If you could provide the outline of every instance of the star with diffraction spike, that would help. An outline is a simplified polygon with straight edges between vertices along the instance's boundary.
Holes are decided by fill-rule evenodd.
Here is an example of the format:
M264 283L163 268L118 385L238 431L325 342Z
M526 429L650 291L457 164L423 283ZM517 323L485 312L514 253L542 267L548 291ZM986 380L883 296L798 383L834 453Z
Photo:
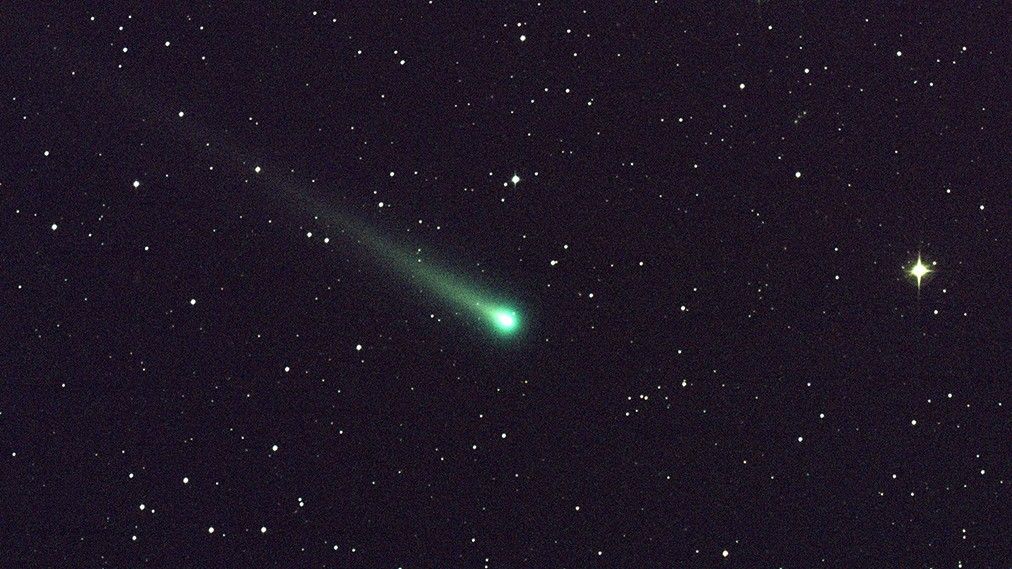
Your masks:
M916 263L908 271L910 275L916 279L918 290L919 291L921 287L922 281L932 270L928 266L924 264L919 253Z

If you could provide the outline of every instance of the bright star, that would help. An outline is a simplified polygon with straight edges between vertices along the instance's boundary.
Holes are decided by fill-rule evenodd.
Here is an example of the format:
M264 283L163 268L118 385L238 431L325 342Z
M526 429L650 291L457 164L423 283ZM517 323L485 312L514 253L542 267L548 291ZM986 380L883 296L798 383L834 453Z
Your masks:
M909 274L916 279L918 289L920 291L922 279L932 271L928 266L923 263L920 255L919 254L916 262L909 271Z
M521 179L515 172L510 181L515 187L521 180Z

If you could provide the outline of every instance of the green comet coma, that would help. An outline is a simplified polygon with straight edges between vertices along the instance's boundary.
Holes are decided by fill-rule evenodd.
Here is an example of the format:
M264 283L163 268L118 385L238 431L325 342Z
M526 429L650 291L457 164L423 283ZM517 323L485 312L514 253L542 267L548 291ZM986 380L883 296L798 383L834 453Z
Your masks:
M518 330L520 324L518 315L516 311L508 308L497 308L491 311L491 319L497 331L503 334L511 334Z

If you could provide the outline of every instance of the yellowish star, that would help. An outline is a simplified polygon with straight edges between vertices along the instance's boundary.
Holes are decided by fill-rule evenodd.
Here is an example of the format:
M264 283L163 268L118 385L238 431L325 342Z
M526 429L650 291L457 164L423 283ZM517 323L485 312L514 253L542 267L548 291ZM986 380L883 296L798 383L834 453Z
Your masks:
M923 263L920 255L919 254L916 262L909 271L909 274L916 279L918 290L921 288L922 279L933 270Z

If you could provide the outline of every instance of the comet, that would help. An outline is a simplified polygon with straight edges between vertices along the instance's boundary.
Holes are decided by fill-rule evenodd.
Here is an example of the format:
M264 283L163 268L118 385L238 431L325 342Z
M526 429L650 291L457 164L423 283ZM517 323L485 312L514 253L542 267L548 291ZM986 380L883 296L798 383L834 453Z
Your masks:
M395 242L358 218L345 214L323 200L316 197L295 180L285 177L266 177L269 184L279 190L286 203L298 213L312 218L324 228L337 231L348 241L352 241L375 262L393 271L431 297L440 301L459 314L466 314L500 337L516 336L523 328L520 310L508 301L459 275L422 258L417 252ZM257 165L256 171L259 176L262 169Z
M515 336L524 329L521 311L501 296L471 282L462 276L422 258L410 249L382 235L374 228L355 216L344 213L325 200L314 196L307 184L290 174L280 174L287 169L264 163L264 153L247 147L228 137L228 130L210 128L188 112L180 111L179 99L170 100L153 92L146 92L128 83L118 74L110 74L97 67L87 74L78 75L70 86L79 97L93 97L97 94L110 95L131 104L161 130L173 133L183 140L189 140L202 154L211 153L223 161L245 170L252 168L254 175L265 180L268 189L296 214L307 214L327 228L335 230L358 246L353 248L368 254L377 264L384 265L431 297L450 307L458 314L465 314L500 336ZM69 76L79 63L77 57L67 57L70 48L44 52L64 68ZM512 179L515 186L521 179L515 173ZM132 186L139 187L141 181L135 181ZM15 12L13 18L24 18Z

